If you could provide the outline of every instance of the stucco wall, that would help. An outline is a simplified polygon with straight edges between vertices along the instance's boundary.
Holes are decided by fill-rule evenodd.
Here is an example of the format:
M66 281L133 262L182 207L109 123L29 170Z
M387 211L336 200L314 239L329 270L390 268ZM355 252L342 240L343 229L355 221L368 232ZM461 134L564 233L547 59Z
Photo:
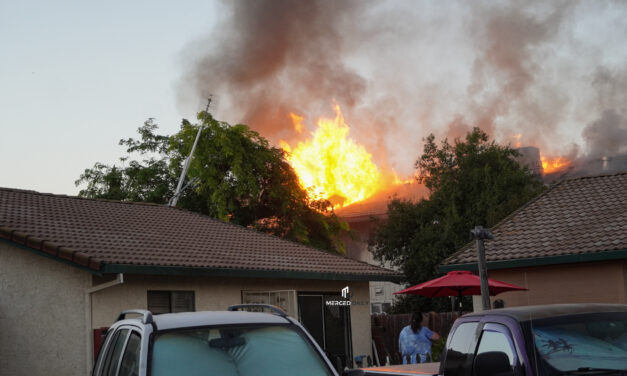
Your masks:
M560 303L618 303L623 304L627 302L626 289L627 282L625 278L627 265L624 261L614 261L610 262L600 262L556 265L530 268L523 268L496 270L489 270L488 277L526 287L530 291L504 293L492 298L492 302L496 298L504 299L506 306L515 306Z
M85 301L85 290L92 281L88 273L17 247L0 240L0 375L85 375L86 370Z
M241 290L267 291L286 290L295 290L299 292L331 292L339 295L342 288L348 285L353 293L351 300L357 302L369 302L368 282L325 281L315 280L250 279L242 278L215 278L211 277L157 276L124 275L125 283L94 293L92 297L93 315L93 328L109 326L121 311L132 308L147 309L147 290L194 290L196 311L209 310L224 310L230 305L241 303ZM371 355L371 336L369 303L351 306L351 326L353 341L353 355ZM101 283L105 280L95 279L94 284Z

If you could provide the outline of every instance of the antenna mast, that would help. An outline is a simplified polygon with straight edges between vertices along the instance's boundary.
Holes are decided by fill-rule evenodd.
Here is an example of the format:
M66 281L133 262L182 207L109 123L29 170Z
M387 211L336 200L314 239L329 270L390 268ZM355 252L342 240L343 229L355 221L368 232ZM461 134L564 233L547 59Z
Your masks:
M178 200L182 192L182 187L191 159L193 155L202 131L204 127L204 121L200 127L198 131L193 145L189 155L185 160L183 167L177 186L176 190L172 198L169 200L168 205L173 207L176 206ZM206 107L205 112L209 113L209 109L211 105L214 96L210 94L207 103ZM188 184L185 188L187 188Z

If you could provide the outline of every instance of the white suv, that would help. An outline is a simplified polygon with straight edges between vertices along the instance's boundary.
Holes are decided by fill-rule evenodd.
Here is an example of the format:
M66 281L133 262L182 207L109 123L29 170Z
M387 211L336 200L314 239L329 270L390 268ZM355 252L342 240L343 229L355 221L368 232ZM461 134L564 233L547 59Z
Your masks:
M239 305L229 307L228 311L197 312L166 314L153 316L149 311L141 310L124 311L108 331L93 370L93 376L176 376L180 375L193 376L255 376L270 375L283 376L294 375L337 376L338 374L315 341L299 323L277 307L265 305ZM272 310L272 314L267 313L237 311L242 308L259 310L263 308ZM343 375L363 375L362 370L344 370ZM142 317L126 319L128 314L137 314Z

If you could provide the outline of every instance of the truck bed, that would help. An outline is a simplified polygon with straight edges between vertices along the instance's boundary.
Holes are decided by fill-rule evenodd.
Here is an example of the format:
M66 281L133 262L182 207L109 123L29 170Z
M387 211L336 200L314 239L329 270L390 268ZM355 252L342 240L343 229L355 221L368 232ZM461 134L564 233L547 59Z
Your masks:
M378 367L362 368L366 376L393 375L399 376L404 375L438 375L440 364L438 361L433 363L412 364L406 365L395 365Z

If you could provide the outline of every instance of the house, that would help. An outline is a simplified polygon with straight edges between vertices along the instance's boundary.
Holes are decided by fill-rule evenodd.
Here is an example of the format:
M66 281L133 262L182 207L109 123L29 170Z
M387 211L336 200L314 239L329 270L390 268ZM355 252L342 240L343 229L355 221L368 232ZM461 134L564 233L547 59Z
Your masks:
M575 178L561 181L506 218L492 229L494 240L485 242L486 258L489 277L529 288L527 292L509 292L497 296L505 301L506 306L517 306L534 304L595 302L602 303L627 303L627 172L606 175ZM444 261L439 268L442 272L457 270L477 270L477 255L474 243L466 246Z
M234 303L264 302L281 306L300 320L331 357L345 364L354 356L371 354L369 298L369 281L395 281L401 277L398 273L210 218L206 216L167 206L81 198L14 189L0 188L0 348L0 368L2 374L63 375L86 374L91 368L94 355L94 329L109 326L121 311L131 308L148 309L155 313L184 311L223 310ZM331 305L343 299L340 292L350 290L350 306Z
M416 183L409 184L405 183L380 192L366 201L355 203L343 208L337 209L336 214L350 225L351 236L347 236L343 239L346 249L346 256L353 259L366 262L372 265L381 265L379 261L375 260L368 248L368 242L378 223L384 223L388 217L388 203L393 197L416 201L428 195L427 188ZM406 287L400 284L387 281L370 281L370 293L371 313L385 313L393 304L397 297L393 293ZM394 268L389 264L385 264L386 268Z

